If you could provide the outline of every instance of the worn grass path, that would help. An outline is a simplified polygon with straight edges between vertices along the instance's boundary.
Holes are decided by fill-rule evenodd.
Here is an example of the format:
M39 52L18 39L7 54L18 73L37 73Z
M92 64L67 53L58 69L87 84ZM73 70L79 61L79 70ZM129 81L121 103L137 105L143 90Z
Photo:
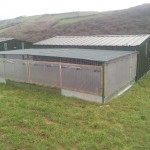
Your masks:
M45 93L6 85L0 85L0 150L76 150L140 150L150 150L150 73L141 80L141 81L136 84L127 92L113 101L107 104L107 106L100 107L100 104L87 102L72 98L68 98L54 94Z

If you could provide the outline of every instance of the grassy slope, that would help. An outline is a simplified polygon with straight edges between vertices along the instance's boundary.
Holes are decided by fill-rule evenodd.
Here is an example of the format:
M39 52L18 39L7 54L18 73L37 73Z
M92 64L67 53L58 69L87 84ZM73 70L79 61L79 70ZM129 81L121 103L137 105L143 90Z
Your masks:
M58 28L59 31L60 25L62 28L62 26L76 23L80 21L86 20L94 17L99 13L97 12L69 12L71 13L54 14L50 15L50 14L41 15L26 17L20 17L12 19L0 21L0 36L3 37L13 37L19 39L21 39L33 42L38 41L39 41L39 37L40 39L44 39L46 37L44 36L49 37L50 35L49 31L53 31L53 28L55 28L55 32L54 30L55 33Z
M93 16L94 15L98 13L96 12L73 12L69 13L55 14L51 15L47 14L43 15L29 16L30 17L24 16L11 19L5 20L0 21L0 31L4 29L6 29L10 27L14 27L16 25L27 23L36 22L50 20L48 19L52 20L50 19L60 20L61 23L61 20L73 19L74 17L74 19L78 18L82 17L81 18Z
M123 10L116 11L102 12L101 13L95 12L76 12L48 15L50 14L44 15L25 17L20 17L13 19L8 20L0 21L0 36L7 37L13 37L19 39L35 42L55 36L60 35L87 35L110 34L150 34L150 4L147 4L139 6Z
M51 94L25 89L21 89L6 85L0 85L0 149L5 150L51 150L55 149L59 150L68 149L77 150L75 149L98 150L103 149L124 150L149 150L150 144L150 127L149 129L150 121L150 82L150 72L140 81L136 84L126 93L103 107L96 103L91 103L72 98L68 98L54 94L50 95Z

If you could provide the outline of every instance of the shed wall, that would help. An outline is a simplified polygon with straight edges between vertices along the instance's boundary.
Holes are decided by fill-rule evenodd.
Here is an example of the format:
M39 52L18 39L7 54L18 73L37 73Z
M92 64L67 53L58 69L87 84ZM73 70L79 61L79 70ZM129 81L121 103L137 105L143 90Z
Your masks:
M115 92L119 91L121 88L130 83L130 82L135 80L136 73L137 55L138 54L132 54L127 56L108 62L105 66L105 95L106 97L109 96Z
M4 46L6 42L7 46L7 50L11 50L22 49L28 49L32 47L32 43L24 41L14 39L12 40L0 42L0 51L4 51L5 50L5 46Z
M0 63L0 74L1 76L5 76L5 79L8 79L14 81L29 83L46 86L62 88L65 89L70 90L97 95L101 95L101 91L102 87L101 82L101 66L84 65L80 64L72 64L56 62L50 62L27 60L22 60L23 56L16 55L10 56L11 55L6 55L4 59L3 58L4 62L2 60Z
M115 50L131 51L138 51L139 55L138 53L137 65L136 80L139 80L145 73L149 71L150 67L150 38L146 39L141 45L137 46L109 46L105 45L101 46L86 46L82 45L84 46L72 45L37 45L33 45L33 47L38 48L80 48L84 49L82 48L89 49L97 49L112 50L117 51Z
M142 77L145 73L149 71L150 67L150 39L149 39L146 41L137 48L137 49L139 53L137 57L138 57L137 68L137 73L136 78L137 80Z
M105 69L103 74L103 68L100 64L99 66L94 65L76 64L57 62L43 61L38 61L34 60L32 56L20 55L5 55L5 58L0 58L0 77L14 81L20 82L29 83L40 85L53 87L57 87L62 89L64 95L69 95L68 93L70 90L70 96L73 95L81 98L86 96L86 94L95 95L95 100L99 100L98 96L102 101L101 97L105 96L106 98L112 95L117 91L119 91L127 85L130 85L131 82L134 81L136 73L137 58L137 54L133 53L107 62L106 61L104 65ZM104 78L103 77L104 73ZM104 89L103 87L104 84ZM84 94L81 93L86 93Z

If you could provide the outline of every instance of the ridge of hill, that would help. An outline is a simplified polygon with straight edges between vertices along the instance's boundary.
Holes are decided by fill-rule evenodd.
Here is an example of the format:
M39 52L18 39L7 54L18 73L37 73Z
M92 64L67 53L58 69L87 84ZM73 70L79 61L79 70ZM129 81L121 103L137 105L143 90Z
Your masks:
M139 6L138 6L127 9L114 11L100 12L74 12L58 14L49 14L33 16L28 16L30 17L24 16L18 17L13 19L3 20L0 21L0 36L3 37L11 37L23 40L32 41L30 42L35 42L51 37L61 35L87 35L110 34L150 34L150 4L144 4Z

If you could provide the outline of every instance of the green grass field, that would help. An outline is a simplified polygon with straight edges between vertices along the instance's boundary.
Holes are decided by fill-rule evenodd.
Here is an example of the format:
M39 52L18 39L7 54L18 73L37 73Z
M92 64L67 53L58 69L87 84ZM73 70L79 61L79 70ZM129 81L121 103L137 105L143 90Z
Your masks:
M0 150L79 150L150 150L150 73L137 83L127 92L104 106L96 103L92 103L72 98L68 98L54 94L50 94L46 92L40 92L29 89L19 88L8 85L0 85Z

